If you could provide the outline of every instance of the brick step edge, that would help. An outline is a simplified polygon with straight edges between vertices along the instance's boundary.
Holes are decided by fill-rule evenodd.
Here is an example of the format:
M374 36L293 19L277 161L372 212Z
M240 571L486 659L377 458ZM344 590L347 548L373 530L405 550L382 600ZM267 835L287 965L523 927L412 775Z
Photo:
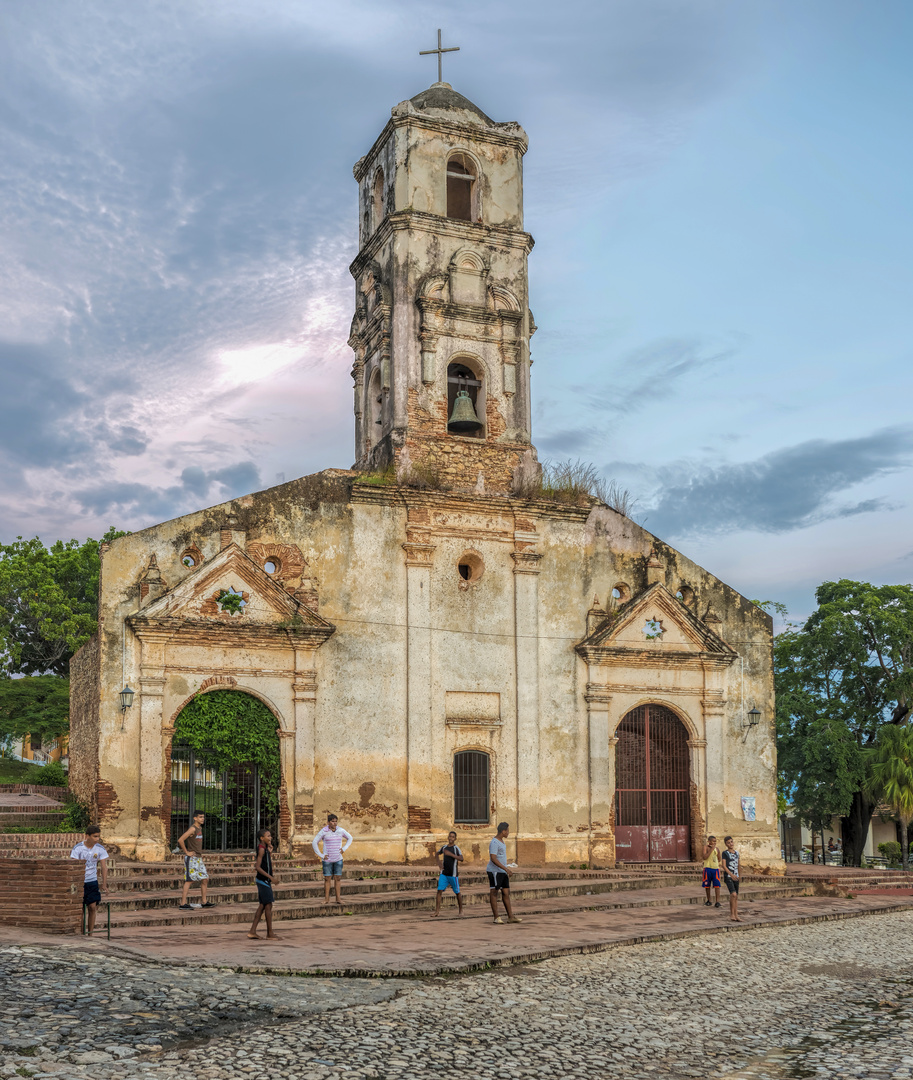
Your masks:
M573 894L566 897L536 896L516 897L516 902L524 905L518 912L527 915L563 914L590 910L603 911L643 909L654 907L702 905L702 896L661 897L617 902L596 901L594 897ZM275 921L300 921L332 917L351 917L398 911L413 911L432 910L436 904L434 894L420 897L390 899L386 901L363 902L356 905L317 905L302 906L293 901L278 901L273 909ZM168 917L155 918L144 912L131 919L131 912L111 913L111 929L154 928L172 926L201 926L244 924L253 917L255 898L245 910L176 912ZM802 887L783 886L759 894L747 893L741 898L744 902L756 902L760 900L797 898L809 895L809 889ZM477 893L464 893L464 906L483 906L488 904L488 890ZM579 902L563 904L560 908L535 908L534 900L573 898ZM449 907L456 907L451 897Z
M656 880L631 882L586 882L560 881L552 883L534 882L518 882L512 891L516 896L547 895L553 896L572 895L600 895L611 892L629 891L641 888L662 888L663 882ZM107 900L119 910L145 910L166 909L174 903L178 889L143 894L111 892ZM350 900L383 894L392 899L398 895L418 893L434 896L433 881L422 882L408 881L406 889L370 890L346 889L344 895ZM257 889L252 885L242 889L209 889L208 894L214 899L230 903L257 902ZM285 887L280 883L276 890L278 900L292 892L290 899L301 900L311 896L319 898L323 890L319 887L308 888L302 885ZM478 889L487 897L486 882L464 883L463 895L469 895L467 888Z
M113 891L154 893L179 888L183 883L183 868L175 868L156 876L132 875L117 867L108 866L109 882ZM395 889L412 882L418 882L430 885L437 882L439 875L434 871L379 878L362 878L354 875L342 877L343 890L362 889L369 891L381 891L388 888ZM534 873L517 871L510 880L515 884L532 881L541 883L574 881L582 884L629 883L639 886L645 881L661 880L621 875L583 878L572 875L538 875ZM253 867L243 872L214 872L209 868L208 885L209 889L253 885ZM307 884L322 888L325 877L309 872L275 868L276 875L280 877L280 885ZM459 875L463 884L487 884L487 877L484 873L474 871ZM668 882L674 885L686 882Z

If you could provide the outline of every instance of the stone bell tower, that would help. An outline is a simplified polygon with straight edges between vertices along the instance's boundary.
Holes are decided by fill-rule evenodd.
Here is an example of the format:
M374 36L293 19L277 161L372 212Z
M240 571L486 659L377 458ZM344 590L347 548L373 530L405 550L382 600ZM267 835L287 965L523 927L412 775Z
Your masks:
M359 187L359 253L350 268L356 283L356 309L349 342L355 354L356 469L395 468L399 476L412 475L452 490L507 493L539 469L531 442L529 341L535 327L528 305L527 258L534 241L523 229L522 159L527 147L527 135L516 122L496 123L448 84L441 81L397 106L370 151L353 168Z

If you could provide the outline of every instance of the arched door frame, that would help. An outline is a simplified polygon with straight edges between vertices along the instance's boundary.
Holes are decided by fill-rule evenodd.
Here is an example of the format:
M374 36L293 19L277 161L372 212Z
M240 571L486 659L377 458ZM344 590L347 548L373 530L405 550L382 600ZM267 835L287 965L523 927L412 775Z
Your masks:
M616 851L625 861L640 862L690 861L692 854L695 786L692 748L694 741L693 727L679 710L665 702L648 700L629 707L616 725L610 742L614 749L613 819ZM623 727L630 718L634 724L643 723L643 753L642 768L639 760L618 761L618 746L624 734ZM653 748L663 737L662 731L673 744L674 757L665 760L655 755ZM654 769L663 769L659 777Z
M199 689L187 696L172 713L169 722L162 725L164 762L161 817L166 840L170 834L172 806L171 778L172 774L172 758L177 721L182 711L195 699L204 694L219 691L228 691L246 694L260 701L275 718L280 763L279 804L279 840L284 845L290 840L292 812L290 805L287 777L294 752L295 727L290 725L273 701L256 688L239 684L233 676L213 676L203 681Z

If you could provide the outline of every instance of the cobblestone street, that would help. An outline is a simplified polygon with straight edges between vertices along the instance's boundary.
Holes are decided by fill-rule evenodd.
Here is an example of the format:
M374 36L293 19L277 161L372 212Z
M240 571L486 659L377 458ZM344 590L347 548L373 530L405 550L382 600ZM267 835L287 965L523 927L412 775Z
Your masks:
M913 1076L913 911L804 926L758 928L745 933L648 944L478 974L407 980L374 980L242 975L224 969L144 963L58 945L0 948L3 1028L1 1076L124 1078L332 1077L431 1078L447 1072L482 1077L601 1077L650 1078L700 1076L770 1080L795 1077L907 1078Z

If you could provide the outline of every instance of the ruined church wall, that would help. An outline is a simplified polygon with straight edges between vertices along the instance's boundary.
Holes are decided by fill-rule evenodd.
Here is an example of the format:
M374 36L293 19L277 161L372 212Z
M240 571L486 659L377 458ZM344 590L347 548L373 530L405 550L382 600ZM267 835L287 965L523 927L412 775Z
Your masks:
M90 816L94 819L97 815L96 785L99 763L99 705L101 682L99 636L95 633L73 656L70 661L69 758L68 787L75 798L90 810Z
M427 856L453 823L453 755L460 749L484 749L492 758L492 818L486 825L458 827L471 856L500 818L519 826L527 860L612 862L609 794L591 815L591 754L591 708L604 707L606 741L629 709L650 700L666 703L682 715L698 745L692 751L695 843L700 831L732 832L748 858L761 863L776 860L775 763L769 618L732 590L630 521L603 507L592 510L388 490L353 493L349 474L308 478L120 538L103 556L99 702L99 756L96 795L105 833L127 853L162 854L167 839L168 731L182 703L206 683L223 678L268 702L291 737L284 745L295 841L302 850L329 810L338 813L359 840L352 856L386 862ZM191 573L179 560L190 544L208 561L218 554L229 513L243 544L295 545L300 550L321 616L337 630L314 654L314 704L298 702L292 649L262 648L250 641L229 649L197 644L164 647L161 682L140 671L138 642L128 627L122 675L123 619L139 607L139 582L154 553L168 591ZM722 621L718 631L740 654L721 676L714 708L705 708L706 687L662 664L664 642L641 643L654 669L602 671L609 704L590 706L587 665L573 647L585 637L594 594L606 606L616 584L638 595L658 573L673 596L683 585L693 591L688 604L700 618L711 609ZM456 567L467 552L480 558L485 572L475 584L463 581ZM116 697L124 678L139 691L135 706L122 717ZM421 541L432 550L427 567L411 566L405 546ZM535 732L530 726L529 659L537 662ZM739 799L745 793L757 797L758 822L743 822ZM534 636L514 633L535 595ZM746 732L741 718L753 704L764 713L760 727ZM73 689L90 700L84 656ZM427 587L427 614L417 615L413 604ZM653 547L662 557L659 571L646 565ZM410 705L410 685L428 705ZM76 771L92 769L91 750Z

